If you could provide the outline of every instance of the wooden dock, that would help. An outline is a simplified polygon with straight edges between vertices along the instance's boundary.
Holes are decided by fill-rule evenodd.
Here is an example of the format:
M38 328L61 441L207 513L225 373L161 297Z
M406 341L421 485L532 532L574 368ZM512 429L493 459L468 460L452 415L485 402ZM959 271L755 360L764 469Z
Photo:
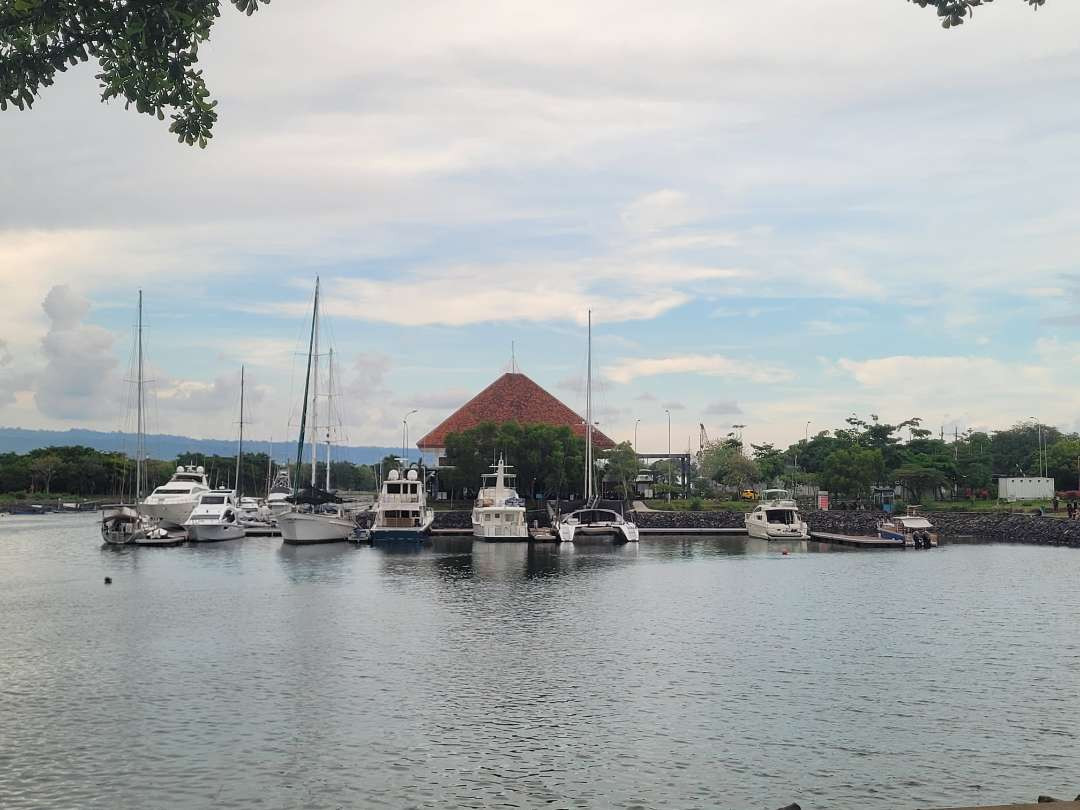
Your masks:
M811 540L827 543L842 545L850 547L868 549L904 549L903 541L887 540L874 536L857 536L815 531L810 531Z

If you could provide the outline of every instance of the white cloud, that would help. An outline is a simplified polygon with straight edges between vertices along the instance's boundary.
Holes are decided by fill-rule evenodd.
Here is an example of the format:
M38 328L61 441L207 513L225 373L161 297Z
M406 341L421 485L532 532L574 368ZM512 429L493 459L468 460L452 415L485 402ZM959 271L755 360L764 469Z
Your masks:
M675 401L661 403L661 407L670 410L684 410L687 408L683 403Z
M862 328L862 324L851 322L840 322L825 320L810 320L805 323L806 332L812 335L827 336L835 336L847 334L860 330Z
M733 359L719 355L688 354L663 357L643 358L623 358L611 365L602 367L602 372L605 377L617 383L627 383L637 378L670 374L697 374L735 378L743 378L757 382L767 382L779 376L788 377L787 371L775 366Z
M621 213L621 222L631 232L638 235L648 235L699 220L703 214L691 204L685 193L670 189L665 189L640 196L626 206Z
M743 413L742 408L734 400L724 400L720 401L715 401L707 405L704 412L709 415L718 415L739 414Z
M42 341L42 350L46 360L45 367L37 378L35 401L38 408L45 416L66 420L94 420L117 411L120 400L118 393L118 380L114 372L116 361L112 354L113 338L109 332L97 326L82 323L89 308L88 302L64 284L52 288L41 305L52 323Z

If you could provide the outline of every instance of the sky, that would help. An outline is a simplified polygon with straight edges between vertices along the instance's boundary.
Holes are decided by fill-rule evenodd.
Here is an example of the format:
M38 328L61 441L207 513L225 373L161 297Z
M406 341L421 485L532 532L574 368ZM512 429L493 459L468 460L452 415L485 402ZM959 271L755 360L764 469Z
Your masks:
M92 64L61 73L30 111L1 113L0 249L0 426L115 429L131 424L129 372L138 289L144 290L151 430L216 439L236 434L240 364L246 364L249 434L283 441L294 436L314 278L320 277L343 441L395 446L408 411L410 443L510 367L512 351L518 368L583 412L587 311L592 308L596 418L605 434L657 453L672 448L697 447L700 423L714 439L740 427L745 440L785 445L857 415L896 421L920 415L932 429L1001 428L1029 418L1080 430L1080 153L1077 149L1080 4L1054 0L1035 12L1019 0L1000 0L957 29L942 30L933 13L901 0L707 0L703 2L361 2L353 0L276 1L248 18L226 5L200 60L219 107L215 136L206 151L180 146L158 120L99 101Z

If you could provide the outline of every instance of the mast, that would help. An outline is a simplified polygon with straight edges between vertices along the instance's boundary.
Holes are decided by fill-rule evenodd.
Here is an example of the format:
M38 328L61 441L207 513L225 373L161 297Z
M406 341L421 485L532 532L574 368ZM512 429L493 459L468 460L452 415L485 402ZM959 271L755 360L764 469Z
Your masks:
M331 435L331 415L333 411L331 398L333 395L333 348L330 348L328 359L328 374L327 407L326 444L325 461L326 465L325 488L329 493L330 487L330 457Z
M313 366L311 373L312 385L311 398L312 418L310 439L311 443L311 486L313 490L316 486L317 453L318 437L317 432L318 428L317 424L318 414L317 406L318 402L318 384L319 354L318 295L316 294L313 322L313 352L312 356Z
M586 467L585 471L586 485L586 504L590 504L592 497L592 428L591 405L591 308L588 312L587 341L587 378L586 401Z
M243 440L244 392L245 372L245 368L242 364L241 374L240 391L240 409L239 432L238 449L236 465L236 473L234 482L236 493L236 498L238 503L241 496L241 471Z
M273 469L273 452L274 452L272 435L269 444L268 465L266 483L266 497L269 497L270 491L272 485Z
M311 335L309 341L309 349L303 402L297 449L296 474L293 478L293 495L294 505L298 495L299 475L302 462L308 403L308 397L311 379L312 356L314 351L317 319L319 292L319 277L316 280Z
M135 505L138 506L141 500L143 478L144 472L145 439L144 400L144 364L142 335L143 331L143 296L141 288L138 295L137 359L137 429L136 464Z

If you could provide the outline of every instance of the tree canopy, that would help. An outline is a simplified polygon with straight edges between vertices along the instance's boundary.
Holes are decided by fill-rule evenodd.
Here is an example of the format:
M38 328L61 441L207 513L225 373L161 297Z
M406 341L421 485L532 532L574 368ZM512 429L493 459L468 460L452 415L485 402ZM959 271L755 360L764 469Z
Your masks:
M965 20L973 17L973 8L992 2L994 0L908 0L923 8L930 7L935 8L944 28L949 28L962 24ZM1024 0L1035 9L1043 5L1046 0Z
M123 97L126 109L134 104L138 112L163 120L168 113L172 120L169 129L183 143L205 147L217 118L216 105L197 66L199 45L208 39L213 24L220 15L220 0L0 0L0 111L12 104L21 110L31 107L43 88L53 85L56 74L94 57L100 68L97 77L104 101ZM267 0L230 0L237 9L251 16Z

